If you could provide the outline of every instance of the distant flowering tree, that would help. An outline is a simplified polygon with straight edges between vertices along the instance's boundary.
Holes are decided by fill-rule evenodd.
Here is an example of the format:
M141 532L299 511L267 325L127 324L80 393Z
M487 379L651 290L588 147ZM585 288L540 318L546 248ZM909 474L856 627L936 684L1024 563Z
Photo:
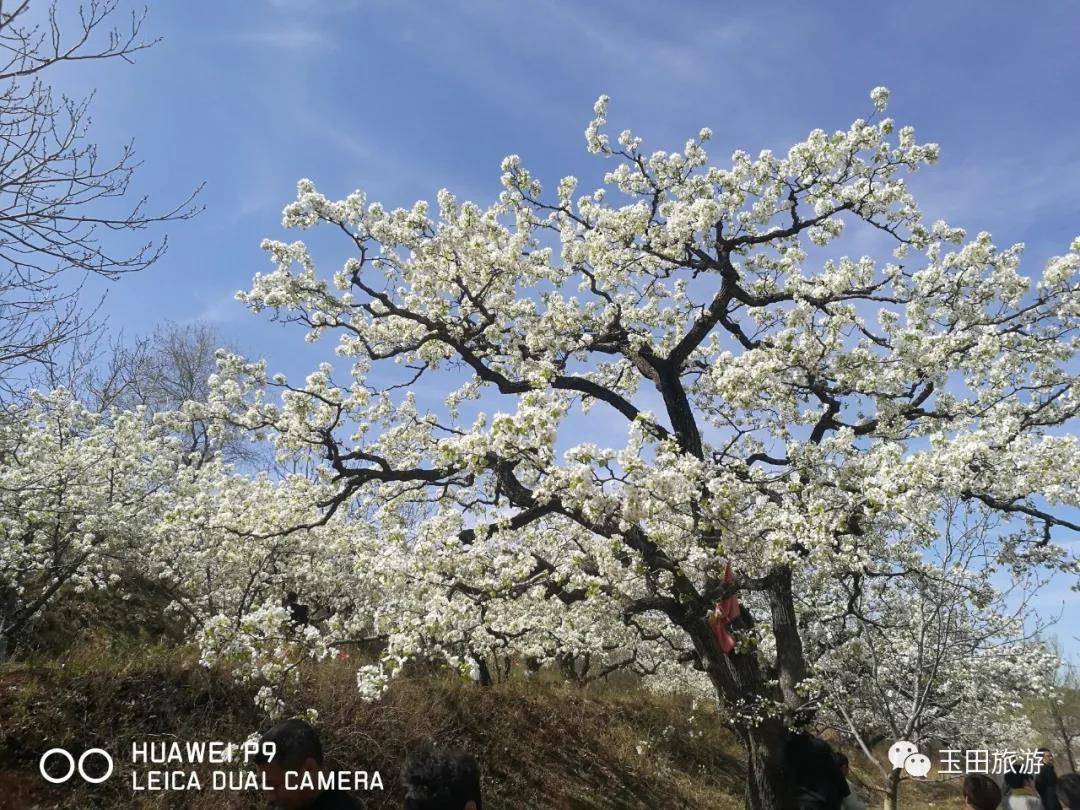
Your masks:
M993 583L1001 576L993 535L1001 527L994 515L981 509L977 515L954 499L944 504L941 531L930 553L898 552L891 568L880 561L857 591L840 592L832 599L817 597L799 612L803 622L811 625L803 640L812 658L823 709L818 719L853 738L881 772L886 810L898 807L898 789L904 771L875 753L901 739L913 743L923 752L946 749L1033 750L1038 743L1023 702L1048 692L1060 662L1058 655L1038 638L1045 627L1029 608L1029 600L1045 582L1031 570L1018 577L1006 591Z
M360 672L361 687L376 688L411 656L462 649L585 650L606 639L654 660L657 671L700 672L748 752L747 807L794 807L785 761L788 728L808 721L820 700L817 661L829 659L803 642L814 631L816 594L824 594L838 623L883 576L900 576L938 541L942 512L951 502L1007 521L990 541L992 558L1017 569L1073 565L1053 533L1080 529L1065 507L1077 504L1080 452L1069 430L1080 406L1075 373L1080 295L1080 238L1034 281L1018 273L1022 247L997 248L986 232L971 238L942 222L927 224L903 178L939 153L882 115L889 94L876 88L873 117L831 134L818 129L783 155L735 152L727 169L707 165L705 129L680 151L647 153L634 133L604 134L609 99L601 96L586 134L589 151L615 163L598 191L576 196L577 179L563 178L550 198L515 155L503 161L502 194L488 210L440 191L436 215L423 203L391 212L358 192L333 203L305 179L284 214L285 227L332 226L355 253L331 278L321 275L304 243L264 242L277 267L238 296L253 309L305 326L311 341L334 334L339 367L324 363L300 385L233 354L221 359L207 413L273 436L279 451L320 461L322 521L364 502L388 563L372 565L371 581L395 597L372 617L387 641L383 664ZM845 227L892 246L896 261L843 256ZM623 421L625 445L604 447L587 425ZM462 406L483 396L506 405L463 419ZM654 390L659 412L644 406Z
M318 520L316 504L323 494L318 485L298 475L275 480L265 475L242 475L216 458L184 472L174 497L150 528L143 571L171 598L168 610L201 648L203 663L228 666L246 682L258 687L257 703L274 716L285 708L281 691L302 662L329 657L341 642L363 639L370 629L371 602L381 596L362 579L362 566L377 555L374 536L359 524L345 525L344 513L316 529L292 532L285 531L305 519ZM301 622L282 598L292 592L304 603L306 614ZM164 421L182 417L164 414Z
M1078 743L1080 739L1080 674L1075 663L1067 661L1055 672L1053 685L1045 694L1027 703L1027 709L1032 715L1032 723L1041 734L1044 741L1048 741L1058 759L1067 763L1070 771L1078 772ZM1055 642L1054 649L1060 654L1060 649Z
M47 394L31 393L26 407L0 421L0 658L12 651L37 620L62 595L121 586L125 577L142 571L148 551L145 538L175 492L175 485L185 457L182 444L149 425L142 410L93 413L62 389Z

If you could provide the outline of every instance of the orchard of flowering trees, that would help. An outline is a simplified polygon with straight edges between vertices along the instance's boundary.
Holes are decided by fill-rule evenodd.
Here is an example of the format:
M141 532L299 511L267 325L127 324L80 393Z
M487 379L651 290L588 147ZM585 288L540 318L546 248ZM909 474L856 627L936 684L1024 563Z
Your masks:
M608 98L597 101L585 144L609 168L595 191L565 176L548 192L516 155L504 159L499 199L487 209L440 191L436 205L389 210L358 192L332 202L305 179L284 212L285 227L332 231L348 254L339 267L318 268L304 242L264 241L274 266L237 297L327 345L326 360L302 381L288 380L260 361L222 350L206 396L166 411L88 409L65 390L35 396L0 425L0 632L13 646L52 601L71 589L123 588L127 576L153 582L204 655L255 685L268 712L284 709L282 685L305 662L356 644L378 652L358 666L358 689L375 697L412 660L437 660L479 679L553 664L578 681L629 670L654 687L707 695L746 749L748 808L792 808L785 753L790 728L832 726L869 747L901 735L921 744L1013 744L1028 733L1016 697L1042 688L1056 666L1030 624L1023 596L1049 572L1079 570L1060 541L1076 531L1080 453L1073 431L1080 401L1076 372L1080 302L1080 238L1040 270L1021 270L1022 247L925 219L905 180L939 153L885 116L888 92L877 87L871 116L833 134L817 129L783 155L736 151L726 163L710 163L706 128L677 151L648 151L634 133L607 134ZM204 451L239 430L272 445L278 465L270 474ZM281 599L296 592L310 614L300 623ZM847 255L859 233L883 255ZM197 453L183 441L204 425L209 439ZM893 801L900 772L882 767L883 782Z

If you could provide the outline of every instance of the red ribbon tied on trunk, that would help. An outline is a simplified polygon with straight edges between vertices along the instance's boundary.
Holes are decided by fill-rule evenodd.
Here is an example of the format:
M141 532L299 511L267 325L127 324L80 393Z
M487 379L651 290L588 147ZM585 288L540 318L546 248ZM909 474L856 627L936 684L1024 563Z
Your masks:
M707 620L719 648L722 653L726 655L731 653L735 646L735 639L729 629L730 623L740 615L740 607L737 597L733 594L720 600L708 615ZM733 577L730 562L726 566L725 573L722 581L726 584L732 583Z

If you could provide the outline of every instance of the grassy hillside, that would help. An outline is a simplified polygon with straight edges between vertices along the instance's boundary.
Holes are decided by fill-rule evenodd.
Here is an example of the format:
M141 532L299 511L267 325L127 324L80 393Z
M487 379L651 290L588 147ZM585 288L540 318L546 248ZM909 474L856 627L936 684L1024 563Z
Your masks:
M431 675L399 680L382 700L368 705L356 697L353 665L339 661L308 672L293 699L317 710L328 756L344 767L381 772L386 791L369 795L369 808L400 807L399 769L405 752L424 738L463 747L479 756L484 772L485 808L701 808L705 810L741 807L742 758L736 743L703 705L694 710L689 700L608 685L584 691L558 683L513 681L484 689L455 679ZM125 761L135 739L240 740L265 726L248 693L222 674L201 669L188 651L148 646L119 649L102 645L83 645L72 653L0 667L0 808L239 808L264 806L255 794L212 792L134 794ZM36 768L41 752L56 745L77 752L99 746L114 753L118 771L104 785L75 787L79 780L54 788L41 779Z

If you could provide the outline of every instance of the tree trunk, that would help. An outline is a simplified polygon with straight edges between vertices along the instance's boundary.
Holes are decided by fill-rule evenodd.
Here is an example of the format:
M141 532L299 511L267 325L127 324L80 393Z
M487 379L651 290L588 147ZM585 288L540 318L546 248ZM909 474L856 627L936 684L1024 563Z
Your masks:
M884 806L885 810L896 810L899 806L899 785L902 771L898 768L894 768L889 774L885 786L885 793Z
M1076 773L1077 767L1072 744L1072 738L1064 718L1053 697L1049 697L1049 707L1052 718L1064 747L1066 756L1069 763L1071 772Z
M745 787L745 807L749 810L797 810L792 784L786 777L786 750L788 734L780 720L770 719L752 728L741 730L738 734L747 752L747 771Z
M13 624L8 624L5 620L6 616L0 615L0 663L7 661L9 656L13 653L18 641L18 637Z
M805 701L797 692L797 685L807 677L805 657L798 628L792 590L792 572L788 566L775 568L771 576L773 582L767 592L776 646L776 664L780 690L786 707L793 712L794 724L811 719L812 711L802 708Z
M754 724L738 722L733 727L746 753L745 807L749 810L797 810L794 786L787 777L786 753L789 735L784 719L778 716L768 716ZM721 653L707 622L701 620L687 623L684 628L692 640L720 701L721 708L753 702L755 698L777 699L778 695L767 693L766 681L754 653ZM740 622L750 623L752 619L744 608Z
M1066 755L1070 768L1070 772L1075 773L1077 772L1077 763L1074 752L1074 749L1070 738L1066 737L1064 741L1064 746Z
M490 670L485 659L477 655L473 655L472 658L476 665L476 683L482 687L490 687L493 682Z

